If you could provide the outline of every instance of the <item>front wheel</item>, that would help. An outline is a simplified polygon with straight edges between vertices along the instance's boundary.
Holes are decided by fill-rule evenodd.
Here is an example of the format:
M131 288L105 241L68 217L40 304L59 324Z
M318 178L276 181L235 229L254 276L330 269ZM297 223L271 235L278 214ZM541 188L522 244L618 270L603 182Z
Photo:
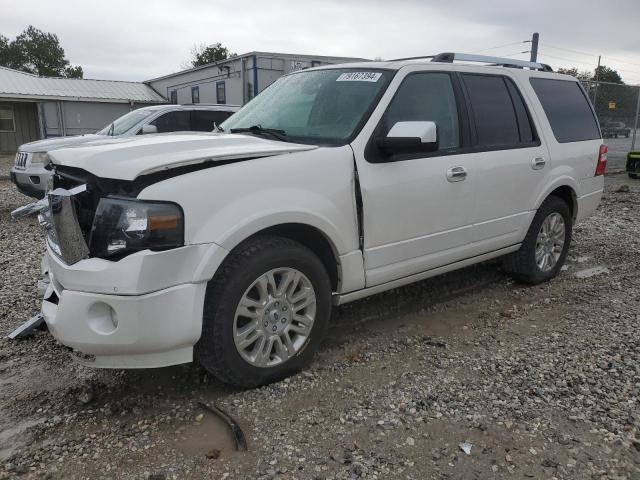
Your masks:
M231 253L207 288L203 316L203 328L201 337L195 348L197 358L204 368L224 382L247 388L267 384L293 374L309 364L325 333L331 310L331 285L324 266L315 254L299 243L285 238L270 236L261 236L246 242Z
M543 203L538 210L531 224L527 234L519 250L508 257L505 262L507 268L517 281L530 284L537 284L549 280L557 275L565 261L572 236L572 218L569 207L563 199L555 196L549 196Z

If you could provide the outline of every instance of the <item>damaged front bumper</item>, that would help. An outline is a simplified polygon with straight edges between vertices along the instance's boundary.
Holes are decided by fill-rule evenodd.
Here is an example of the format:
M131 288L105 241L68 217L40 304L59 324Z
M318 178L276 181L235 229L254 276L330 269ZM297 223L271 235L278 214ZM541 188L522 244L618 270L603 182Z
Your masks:
M206 282L187 282L145 293L113 294L90 292L67 288L60 281L56 272L62 273L61 277L70 276L72 269L81 277L92 273L95 278L115 280L116 275L112 270L118 270L122 275L125 268L117 262L106 262L101 275L96 270L96 264L89 259L70 266L63 264L49 247L44 267L46 288L41 311L50 332L60 343L73 349L77 360L90 366L105 368L143 368L160 367L193 361L193 347L200 337ZM172 260L158 257L146 263L148 268L154 263L166 264L165 274L171 272ZM151 279L145 272L129 271L129 277ZM186 262L194 254L184 251L181 259ZM137 290L145 289L143 284L138 281ZM177 255L172 261L179 261ZM128 263L135 266L136 261Z

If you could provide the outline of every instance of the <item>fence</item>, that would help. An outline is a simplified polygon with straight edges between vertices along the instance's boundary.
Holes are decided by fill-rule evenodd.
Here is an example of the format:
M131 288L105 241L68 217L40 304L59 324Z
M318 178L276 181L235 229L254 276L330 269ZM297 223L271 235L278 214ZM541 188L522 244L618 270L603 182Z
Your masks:
M627 152L640 148L640 86L633 86L606 82L584 81L582 83L588 95L595 108L605 141L609 148L608 171L623 170Z

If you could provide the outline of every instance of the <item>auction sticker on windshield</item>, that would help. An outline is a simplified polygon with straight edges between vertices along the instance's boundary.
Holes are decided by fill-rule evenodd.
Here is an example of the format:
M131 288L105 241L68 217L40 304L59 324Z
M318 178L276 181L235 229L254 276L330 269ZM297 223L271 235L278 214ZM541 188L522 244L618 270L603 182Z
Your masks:
M339 76L335 81L356 81L377 82L382 74L379 72L347 72L349 73L344 73Z

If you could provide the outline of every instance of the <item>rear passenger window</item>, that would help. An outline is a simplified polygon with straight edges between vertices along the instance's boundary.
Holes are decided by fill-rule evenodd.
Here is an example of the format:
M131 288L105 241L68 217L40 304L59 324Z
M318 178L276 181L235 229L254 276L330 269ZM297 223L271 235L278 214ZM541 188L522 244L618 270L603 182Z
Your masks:
M471 114L474 120L477 137L477 145L485 147L513 146L520 143L520 137L515 108L508 88L503 77L483 75L463 74L463 80L468 93L471 105Z
M542 105L556 139L560 143L564 143L597 139L601 138L596 119L587 99L578 82L567 80L559 80L539 78L531 78L530 82Z

